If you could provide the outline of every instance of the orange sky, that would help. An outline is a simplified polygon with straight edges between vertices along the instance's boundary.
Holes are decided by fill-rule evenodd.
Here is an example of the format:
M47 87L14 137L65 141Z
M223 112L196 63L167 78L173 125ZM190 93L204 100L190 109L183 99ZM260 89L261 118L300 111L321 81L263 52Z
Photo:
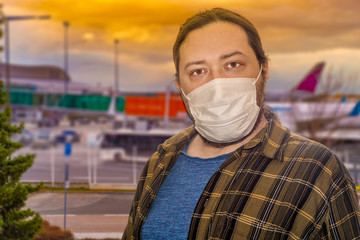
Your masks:
M13 63L26 64L48 64L63 67L63 20L69 21L70 73L74 81L86 81L93 84L113 85L113 38L120 38L120 65L121 89L126 90L140 90L145 89L156 90L170 83L173 78L174 69L171 56L172 46L179 27L187 18L201 10L219 6L234 10L242 14L254 23L260 33L265 50L271 59L269 89L290 88L318 61L325 60L328 64L328 71L337 67L352 74L358 67L353 60L360 60L360 1L356 0L339 1L335 0L309 0L305 1L293 0L235 0L231 1L221 0L214 1L164 0L160 1L88 0L4 0L3 4L3 13L7 15L51 14L51 20L11 22L11 58Z

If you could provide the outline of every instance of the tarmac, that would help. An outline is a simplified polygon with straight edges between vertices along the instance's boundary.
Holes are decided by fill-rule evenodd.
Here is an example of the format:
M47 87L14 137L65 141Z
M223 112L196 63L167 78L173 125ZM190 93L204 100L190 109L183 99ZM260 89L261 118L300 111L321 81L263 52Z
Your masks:
M66 229L71 231L76 239L83 239L90 238L95 239L116 238L121 239L122 235L127 223L131 203L133 198L134 192L120 192L117 190L133 190L136 186L130 186L98 185L96 186L91 186L92 191L67 191L66 204L66 224L64 219L65 211L65 195L63 191L46 191L37 193L30 195L26 203L26 207L40 213L41 217L52 225L59 226L62 230L66 225Z
M123 231L126 226L128 218L128 214L120 215L112 215L108 214L106 215L67 215L67 225L66 229L70 230L73 234L76 239L82 239L91 238L98 239L113 238L117 238L121 239ZM64 223L64 215L42 215L42 219L49 221L50 224L58 226L62 228Z

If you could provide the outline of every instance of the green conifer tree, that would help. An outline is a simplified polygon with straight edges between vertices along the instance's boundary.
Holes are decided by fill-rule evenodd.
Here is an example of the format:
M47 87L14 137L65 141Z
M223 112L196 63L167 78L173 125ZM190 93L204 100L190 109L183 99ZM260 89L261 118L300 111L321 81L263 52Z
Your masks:
M6 102L5 92L3 90L3 84L0 80L0 240L28 240L32 239L41 226L42 220L39 214L29 209L23 209L26 201L29 194L37 191L40 186L22 185L20 181L22 175L33 163L34 159L34 155L29 154L12 157L14 152L22 147L22 143L13 142L10 140L11 136L22 131L23 127L23 124L17 125L13 125L10 123L11 115L11 110L9 106L4 106ZM2 32L0 29L0 37Z
M32 239L41 226L42 220L39 214L29 209L23 209L26 200L29 194L37 191L40 186L22 185L20 181L22 175L33 163L35 155L29 154L12 157L14 152L22 147L22 143L12 142L10 137L16 133L20 133L23 128L23 124L17 125L10 124L11 114L10 107L6 106L0 113L0 240L18 240L23 240ZM5 93L2 91L4 83L0 82L0 106L4 106L5 102Z

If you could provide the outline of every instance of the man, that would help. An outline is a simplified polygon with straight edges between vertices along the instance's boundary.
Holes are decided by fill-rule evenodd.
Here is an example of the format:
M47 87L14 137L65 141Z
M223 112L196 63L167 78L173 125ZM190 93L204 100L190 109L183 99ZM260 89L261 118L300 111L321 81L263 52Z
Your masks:
M173 49L177 80L187 111L194 121L194 125L164 142L153 155L143 169L131 209L128 223L122 239L355 239L360 238L359 209L354 184L345 167L331 151L320 144L293 134L281 124L275 114L264 107L263 102L268 70L267 58L263 51L259 35L251 23L240 15L224 9L216 8L196 15L187 20L180 30Z

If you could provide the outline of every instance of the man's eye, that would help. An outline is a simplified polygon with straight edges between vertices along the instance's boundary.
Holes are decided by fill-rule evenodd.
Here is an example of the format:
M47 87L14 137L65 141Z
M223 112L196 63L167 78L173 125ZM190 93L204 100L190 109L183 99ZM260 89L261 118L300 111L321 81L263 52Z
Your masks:
M204 73L204 70L202 69L198 69L194 70L191 74L192 75L199 75Z
M231 68L236 68L240 66L240 63L236 62L232 62L228 64L228 67Z

